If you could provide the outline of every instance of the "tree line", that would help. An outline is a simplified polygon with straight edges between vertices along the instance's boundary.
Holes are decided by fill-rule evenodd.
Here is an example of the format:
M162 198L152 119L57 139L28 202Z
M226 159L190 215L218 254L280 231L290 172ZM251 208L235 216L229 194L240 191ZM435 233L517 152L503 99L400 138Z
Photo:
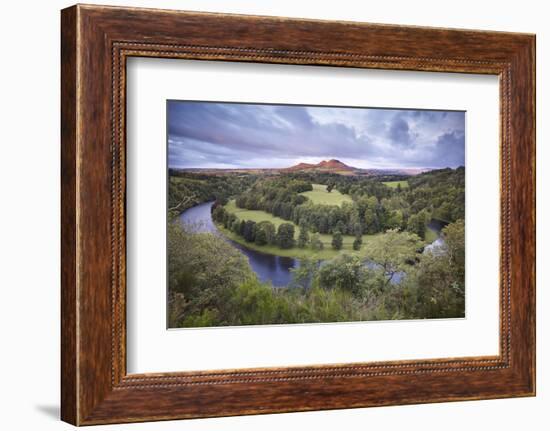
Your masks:
M225 204L231 196L237 195L251 186L258 178L254 175L231 174L223 175L211 175L170 169L168 179L168 216L172 217L177 215L189 208L202 203L214 200L221 204Z
M295 247L304 248L308 247L315 251L319 251L324 249L324 244L321 240L318 232L310 233L310 228L303 224L299 228L297 241L295 238L296 230L293 223L282 223L276 228L274 223L268 220L257 222L250 220L241 220L234 214L227 211L219 204L215 203L212 208L212 219L220 225L243 238L246 242L253 243L259 246L268 245L278 246L283 249L289 249ZM342 249L343 245L343 237L341 231L334 231L331 243L333 249L338 250ZM359 250L362 244L361 233L355 239L353 246L354 250Z
M236 196L236 205L240 208L252 210L262 210L306 228L313 233L354 235L357 239L363 234L373 234L392 229L405 230L418 235L421 239L425 238L427 224L433 217L446 222L451 222L464 218L464 168L431 171L408 179L409 187L405 189L388 187L375 178L336 176L332 174L321 174L301 176L296 173L275 178L259 178L250 188ZM344 202L341 206L314 204L299 193L313 189L309 179L325 184L329 184L340 192L351 196L352 203Z
M220 204L215 204L212 208L212 219L217 223L221 224L225 228L240 236L246 241L260 246L265 245L275 245L285 249L291 248L296 245L295 236L295 226L291 223L281 223L277 229L271 221L256 222L251 220L240 220L233 214L227 211ZM303 242L304 238L301 232L298 243L304 246Z

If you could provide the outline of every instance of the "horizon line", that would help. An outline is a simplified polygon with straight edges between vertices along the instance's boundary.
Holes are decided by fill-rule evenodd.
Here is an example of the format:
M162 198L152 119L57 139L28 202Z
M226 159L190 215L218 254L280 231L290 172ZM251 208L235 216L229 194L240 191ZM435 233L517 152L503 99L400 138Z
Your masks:
M192 169L225 170L284 170L295 167L294 166L284 167L188 167L168 166L169 169L174 169L185 170ZM457 169L462 167L465 168L465 165L459 165L455 167L450 166L440 167L401 167L397 166L379 167L375 167L361 168L349 166L348 167L354 170L380 170L403 169L401 170L422 169L436 170L445 169Z

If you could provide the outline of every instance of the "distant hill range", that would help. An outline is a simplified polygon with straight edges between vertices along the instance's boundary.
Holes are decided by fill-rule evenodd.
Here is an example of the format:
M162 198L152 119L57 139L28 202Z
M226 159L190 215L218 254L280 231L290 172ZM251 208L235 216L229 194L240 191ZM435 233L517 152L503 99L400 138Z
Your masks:
M362 169L350 166L336 159L332 159L328 160L324 160L316 164L302 163L286 168L280 169L281 172L298 172L303 171L324 172L335 173L345 175L361 175L365 176L376 175L416 175L431 170L430 168L378 168Z
M281 171L287 171L291 172L300 171L327 171L331 172L346 171L355 171L359 169L347 165L341 161L334 159L329 160L324 160L316 164L302 163L292 166L288 168L281 169Z
M284 168L248 168L218 169L200 168L182 169L186 171L208 173L216 174L217 173L270 173L274 174L281 173L314 172L320 172L337 174L351 176L368 176L391 175L415 175L432 170L431 168L373 168L363 169L350 166L336 159L324 160L316 164L302 162L290 167Z

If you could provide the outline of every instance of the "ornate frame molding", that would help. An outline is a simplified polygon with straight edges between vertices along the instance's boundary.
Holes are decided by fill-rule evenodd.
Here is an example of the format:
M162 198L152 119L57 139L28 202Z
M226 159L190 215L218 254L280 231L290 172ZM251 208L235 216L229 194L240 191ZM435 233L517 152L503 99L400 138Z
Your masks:
M534 395L534 279L534 37L530 35L346 23L76 5L62 12L62 171L62 339L62 419L74 424L89 424L337 408ZM495 357L442 358L434 360L341 364L320 366L126 375L125 193L126 59L133 56L226 61L233 61L492 74L500 76L501 132L501 209L500 354ZM322 36L337 31L341 40L333 43ZM257 26L270 28L269 32L254 37ZM306 41L309 34L320 35L321 42ZM518 210L531 216L519 224ZM310 394L306 400L298 395L306 391ZM250 399L251 390L258 394L258 399ZM220 31L205 31L215 24ZM286 37L277 36L282 28Z

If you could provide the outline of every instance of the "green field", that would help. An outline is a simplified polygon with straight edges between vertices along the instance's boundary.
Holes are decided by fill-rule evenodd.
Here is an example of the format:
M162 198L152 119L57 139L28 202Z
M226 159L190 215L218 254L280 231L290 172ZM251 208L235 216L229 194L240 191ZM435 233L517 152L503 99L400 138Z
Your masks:
M398 181L384 182L382 183L391 188L397 188L398 184L399 186L400 184L401 188L408 188L409 186L407 180L401 180L403 181Z
M360 251L353 250L352 245L355 238L350 235L343 235L343 246L341 250L336 250L332 249L332 235L328 234L319 234L320 238L325 248L321 251L315 251L309 248L300 248L296 247L289 249L282 249L277 246L270 245L260 246L253 243L246 242L242 237L224 228L218 224L217 226L227 237L240 244L248 248L270 254L282 256L299 258L310 257L314 257L320 259L329 259L343 253L364 256L365 245L376 235L362 235L363 245ZM283 223L292 223L288 221L259 210L249 210L236 207L234 200L230 200L224 207L227 211L236 215L239 220L251 220L257 223L266 220L272 222L276 228ZM298 239L299 230L298 226L293 223L295 230L295 239Z
M334 205L341 206L345 202L353 203L350 196L342 194L337 189L333 189L330 193L326 191L327 186L320 184L313 184L313 190L301 193L301 194L305 196L315 204Z
M331 245L332 235L320 235L324 245L324 249L320 251L315 251L307 247L303 248L294 247L290 249L283 249L274 245L259 246L254 243L247 242L240 236L226 229L218 223L217 228L226 236L230 239L250 249L269 254L280 256L296 258L313 258L323 260L331 259L341 254L356 255L361 257L365 257L365 243L375 235L363 235L363 247L358 251L353 250L352 245L354 237L350 236L344 236L343 247L341 250L334 250Z
M355 238L350 235L343 235L343 246L341 250L334 250L331 245L332 239L332 234L320 234L319 236L325 248L320 251L315 251L308 247L304 248L294 247L290 249L283 249L277 246L271 245L260 246L246 241L240 236L218 224L217 228L232 240L248 248L269 254L281 256L298 258L311 257L321 259L330 259L340 254L350 254L364 257L366 246L373 237L380 234L362 236L362 248L358 251L353 250L352 244ZM295 228L295 239L298 239L299 227L293 223L261 210L249 210L237 207L234 199L230 200L224 207L227 212L235 214L239 220L250 220L256 222L269 221L274 224L276 229L283 223L292 223ZM326 190L326 185L313 184L313 190L301 193L315 204L334 205L340 205L344 202L352 202L351 198L334 189L329 194ZM429 243L437 239L437 234L427 228L425 242ZM396 181L383 183L394 188L399 184L403 187L408 187L407 181Z
M283 223L288 223L288 221L278 217L276 217L264 211L258 210L250 210L239 208L236 205L235 200L230 200L224 207L227 212L235 214L240 220L250 220L258 223L266 220L272 222L276 228Z

